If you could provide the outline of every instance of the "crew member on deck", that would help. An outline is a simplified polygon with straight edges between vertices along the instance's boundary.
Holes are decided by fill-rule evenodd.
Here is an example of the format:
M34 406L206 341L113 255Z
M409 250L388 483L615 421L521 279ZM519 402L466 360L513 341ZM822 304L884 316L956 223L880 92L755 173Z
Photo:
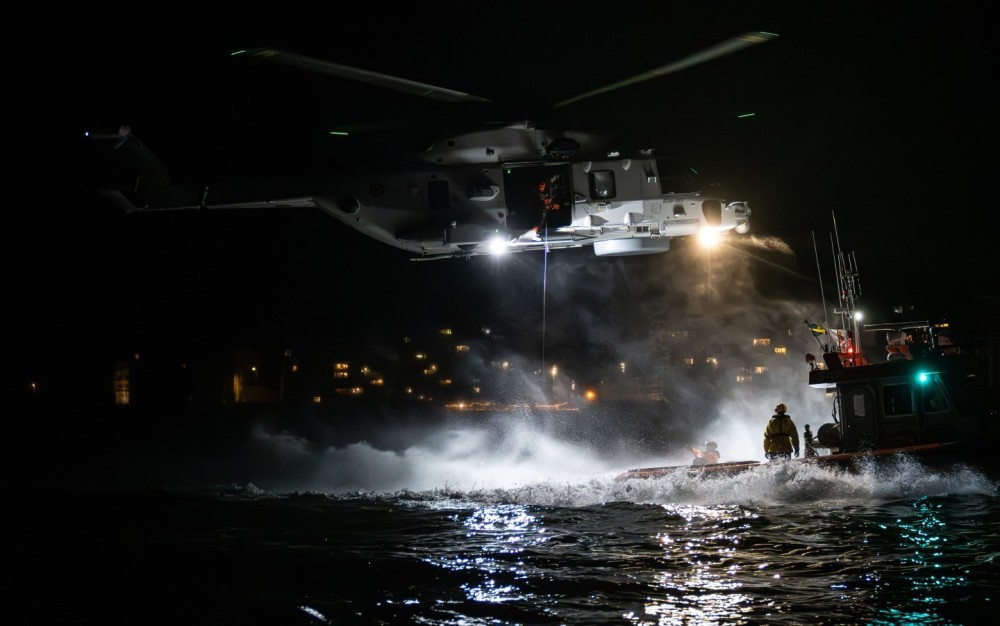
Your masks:
M804 424L804 431L803 435L805 451L805 457L814 457L819 455L815 448L815 441L813 433L811 432L809 424Z
M691 451L695 455L695 459L692 461L692 465L702 465L719 463L720 455L717 449L717 445L715 441L708 441L704 443L704 449L700 449L692 446L688 446Z
M800 444L799 437L796 426L787 412L787 407L783 402L775 406L775 413L770 419L765 429L763 444L766 458L772 460L790 459L794 450L794 456L798 459Z

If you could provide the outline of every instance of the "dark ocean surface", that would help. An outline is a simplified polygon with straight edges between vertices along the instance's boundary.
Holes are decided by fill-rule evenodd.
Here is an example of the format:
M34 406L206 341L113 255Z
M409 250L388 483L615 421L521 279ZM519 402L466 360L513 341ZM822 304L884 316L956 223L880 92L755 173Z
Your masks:
M908 458L849 471L811 466L766 465L730 478L671 477L617 481L624 468L687 460L655 455L627 461L533 428L496 430L452 426L393 448L365 441L333 446L314 446L290 434L258 434L220 454L194 445L168 460L168 445L94 449L96 435L79 432L60 443L60 459L39 457L4 489L5 624L491 624L993 624L1000 590L1000 499L996 472L971 463L932 467ZM38 478L46 459L62 469Z

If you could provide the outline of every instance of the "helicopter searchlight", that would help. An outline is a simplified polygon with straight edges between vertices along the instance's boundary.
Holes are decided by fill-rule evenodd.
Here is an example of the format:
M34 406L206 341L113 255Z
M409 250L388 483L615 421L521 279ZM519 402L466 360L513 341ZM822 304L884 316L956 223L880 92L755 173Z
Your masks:
M124 125L87 136L103 153L113 172L100 191L110 203L130 212L194 209L306 208L322 211L347 226L385 244L409 252L414 260L465 258L489 254L591 247L597 256L608 257L667 253L672 239L696 235L703 229L740 234L750 232L750 202L723 198L714 187L695 182L690 171L672 159L656 156L651 148L631 151L596 133L541 127L524 121L440 136L427 148L402 159L398 154L363 171L344 171L316 179L254 179L195 184L175 182L159 159ZM369 83L417 97L483 106L488 99L274 49L256 49L236 56ZM559 103L557 107L667 74L776 37L767 33L750 33L728 40L683 60Z

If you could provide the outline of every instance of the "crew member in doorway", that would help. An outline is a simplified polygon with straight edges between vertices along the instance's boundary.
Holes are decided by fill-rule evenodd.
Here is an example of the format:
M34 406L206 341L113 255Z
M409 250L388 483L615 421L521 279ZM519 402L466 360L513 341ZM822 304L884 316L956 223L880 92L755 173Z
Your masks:
M768 460L775 460L790 459L794 451L794 457L799 458L800 442L796 426L787 412L787 406L783 403L779 403L775 408L775 413L769 420L765 429L763 443L765 455Z

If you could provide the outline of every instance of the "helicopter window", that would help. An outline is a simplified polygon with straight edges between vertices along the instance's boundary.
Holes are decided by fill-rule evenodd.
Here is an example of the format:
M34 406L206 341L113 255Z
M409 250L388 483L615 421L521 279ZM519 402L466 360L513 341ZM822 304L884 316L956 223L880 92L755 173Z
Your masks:
M697 188L692 179L691 173L674 159L666 158L657 158L656 164L659 175L659 181L661 193L666 194L679 193L693 191Z
M591 198L599 200L609 200L616 197L615 177L613 172L609 170L600 170L596 171L592 171L589 175Z
M430 210L442 210L449 208L449 195L448 182L441 180L433 180L428 182L428 202Z
M717 226L722 224L722 204L717 200L707 200L702 203L702 211L707 223L712 226Z

